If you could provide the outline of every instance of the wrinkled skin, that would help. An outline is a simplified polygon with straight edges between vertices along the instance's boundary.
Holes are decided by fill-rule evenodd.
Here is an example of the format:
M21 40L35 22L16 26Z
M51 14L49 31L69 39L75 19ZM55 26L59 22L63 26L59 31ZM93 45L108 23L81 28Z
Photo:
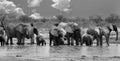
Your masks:
M64 42L62 38L63 38L63 34L61 33L59 29L50 29L49 34L49 36L50 44L48 45L52 46L52 41L53 43L53 45L56 46L60 45L64 45ZM57 33L53 34L51 33L51 31L55 31ZM56 35L55 36L55 34L56 34Z

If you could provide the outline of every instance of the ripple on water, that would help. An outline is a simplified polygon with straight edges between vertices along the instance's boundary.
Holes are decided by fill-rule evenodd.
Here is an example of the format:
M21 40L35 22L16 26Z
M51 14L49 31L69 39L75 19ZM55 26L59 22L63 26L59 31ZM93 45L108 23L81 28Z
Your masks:
M104 46L101 48L102 47L91 46L93 47L81 46L83 47L79 46L55 46L49 47L49 45L45 46L28 45L22 46L8 46L0 47L0 57L10 56L12 57L16 57L16 55L20 56L21 59L37 59L35 60L39 59L37 60L41 59L39 60L44 59L48 59L55 60L59 59L64 60L72 58L80 58L82 57L83 59L83 55L85 57L111 57L118 56L119 58L120 54L120 45L112 44L108 47Z

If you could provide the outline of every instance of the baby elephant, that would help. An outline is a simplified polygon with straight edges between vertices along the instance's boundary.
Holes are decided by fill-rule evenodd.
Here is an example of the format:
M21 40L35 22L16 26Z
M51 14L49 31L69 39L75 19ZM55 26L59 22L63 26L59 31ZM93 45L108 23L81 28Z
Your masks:
M46 45L46 41L44 39L41 35L37 35L36 40L37 45L40 45L38 46L43 45L41 46Z
M93 37L92 36L88 34L84 34L83 36L82 34L82 40L81 44L82 46L85 42L86 46L91 46L93 43Z

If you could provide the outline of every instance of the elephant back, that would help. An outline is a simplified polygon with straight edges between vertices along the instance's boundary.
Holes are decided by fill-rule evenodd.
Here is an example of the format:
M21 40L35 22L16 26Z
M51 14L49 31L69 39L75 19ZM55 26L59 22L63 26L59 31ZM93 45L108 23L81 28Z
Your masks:
M68 24L69 23L61 22L60 22L58 26L58 27L65 28Z
M91 37L89 38L93 39L93 36L89 34L85 33L82 35L82 39L84 37Z
M88 34L95 36L98 36L100 34L94 29L89 28L87 31L87 35Z

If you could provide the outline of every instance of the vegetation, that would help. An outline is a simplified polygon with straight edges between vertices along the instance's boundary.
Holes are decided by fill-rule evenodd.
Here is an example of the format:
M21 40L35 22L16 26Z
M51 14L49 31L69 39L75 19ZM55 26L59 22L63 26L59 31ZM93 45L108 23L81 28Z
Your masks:
M75 22L79 24L79 26L87 27L92 26L101 25L105 25L110 23L119 24L120 23L119 19L120 21L120 16L116 14L111 13L113 14L111 14L107 17L103 19L102 16L97 15L93 16L89 16L88 18L84 18L77 16L79 17L66 17L63 15L56 15L56 18L53 17L49 18L34 19L26 15L16 16L18 15L12 14L11 13L6 15L9 17L5 18L8 20L6 21L13 22L17 22L15 23L19 22L28 23L32 23L30 22L34 23L39 27L44 27L48 28L53 24L57 22ZM0 14L0 17L2 17L2 14Z

